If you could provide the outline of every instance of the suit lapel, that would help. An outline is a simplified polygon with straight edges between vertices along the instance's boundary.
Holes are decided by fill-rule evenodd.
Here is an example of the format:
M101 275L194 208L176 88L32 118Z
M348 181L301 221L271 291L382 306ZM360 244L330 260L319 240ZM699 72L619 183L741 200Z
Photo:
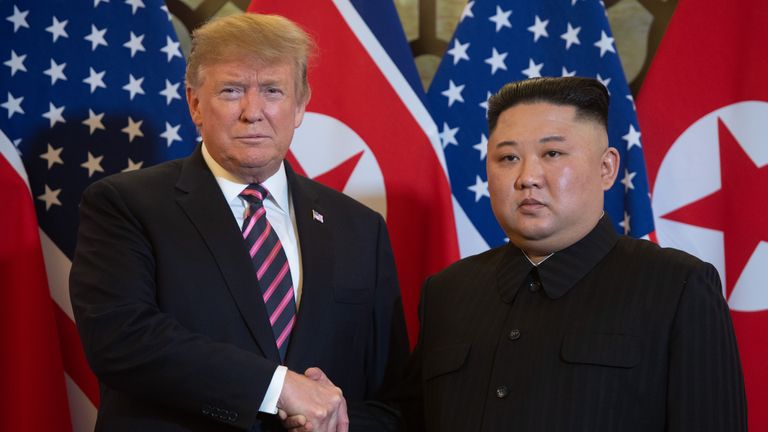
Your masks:
M176 200L196 228L214 257L225 281L226 285L251 333L261 349L264 356L279 363L280 361L273 334L267 318L266 308L260 296L258 283L251 261L237 225L231 215L231 211L215 179L203 160L200 145L194 153L185 160L176 186L182 192Z
M296 174L287 162L285 162L286 170L296 221L301 255L302 275L302 289L299 310L296 323L292 333L287 355L287 363L289 367L316 363L312 361L323 348L321 339L316 337L319 333L318 326L329 325L329 308L325 306L333 300L333 255L334 247L330 226L338 221L330 220L327 216L325 210L316 193L309 186L310 181Z

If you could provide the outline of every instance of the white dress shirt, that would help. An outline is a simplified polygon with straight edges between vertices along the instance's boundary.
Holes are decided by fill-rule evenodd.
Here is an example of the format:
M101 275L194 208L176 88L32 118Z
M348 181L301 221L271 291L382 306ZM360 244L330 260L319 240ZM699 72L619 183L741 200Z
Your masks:
M302 277L299 243L295 221L295 216L286 177L284 164L281 163L279 171L260 184L269 191L269 195L263 203L268 221L279 238L288 261L297 308L300 304ZM243 225L245 210L248 203L238 195L249 185L243 183L217 163L209 153L203 142L202 149L203 158L214 176L228 204L239 227ZM276 369L261 405L259 411L273 414L277 412L277 402L283 386L287 368L281 365Z

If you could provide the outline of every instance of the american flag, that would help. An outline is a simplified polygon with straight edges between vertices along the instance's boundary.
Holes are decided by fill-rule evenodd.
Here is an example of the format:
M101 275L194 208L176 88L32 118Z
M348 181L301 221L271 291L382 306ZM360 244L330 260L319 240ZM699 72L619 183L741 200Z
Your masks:
M85 187L92 182L113 173L136 169L189 154L196 143L196 132L186 109L183 78L185 63L167 8L161 0L92 0L73 3L67 0L7 0L0 3L0 62L0 129L18 151L28 178L40 228L52 296L62 316L72 318L66 279L75 244L80 197ZM79 342L75 336L72 347L62 342L66 372L80 391L94 403L98 398L83 375L87 369L76 363ZM60 330L60 334L72 334L72 327Z
M608 129L610 144L621 153L621 165L617 182L606 194L605 208L619 232L638 237L653 231L653 224L640 133L633 100L620 63L603 4L595 0L505 1L468 1L458 26L428 92L430 107L438 126L448 168L453 194L479 233L490 246L502 245L506 237L496 222L490 208L485 162L488 131L485 115L488 97L507 82L542 76L580 76L596 78L608 88L611 98Z

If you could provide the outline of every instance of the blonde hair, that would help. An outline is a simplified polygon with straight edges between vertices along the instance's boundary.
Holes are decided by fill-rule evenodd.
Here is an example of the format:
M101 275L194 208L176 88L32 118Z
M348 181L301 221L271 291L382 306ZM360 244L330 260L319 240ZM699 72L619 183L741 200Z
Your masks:
M192 35L192 44L185 76L187 84L196 89L201 83L205 66L235 59L251 59L264 64L273 64L287 61L292 62L296 73L295 82L298 99L303 102L308 100L310 92L307 74L308 59L315 48L312 38L297 24L281 16L247 13L228 16L212 20L195 30Z

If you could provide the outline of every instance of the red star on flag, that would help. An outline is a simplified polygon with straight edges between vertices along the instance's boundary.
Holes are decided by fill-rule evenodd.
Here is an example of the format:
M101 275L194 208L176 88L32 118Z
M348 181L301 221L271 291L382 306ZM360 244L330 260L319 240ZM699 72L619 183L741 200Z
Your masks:
M759 191L765 191L768 186L768 167L757 167L721 119L718 119L718 131L720 155L720 172L721 188L717 191L675 211L661 217L667 219L723 232L724 239L726 272L726 292L729 297L751 256L760 241L768 241L768 226L765 222L765 216L768 209L768 201L759 198Z

